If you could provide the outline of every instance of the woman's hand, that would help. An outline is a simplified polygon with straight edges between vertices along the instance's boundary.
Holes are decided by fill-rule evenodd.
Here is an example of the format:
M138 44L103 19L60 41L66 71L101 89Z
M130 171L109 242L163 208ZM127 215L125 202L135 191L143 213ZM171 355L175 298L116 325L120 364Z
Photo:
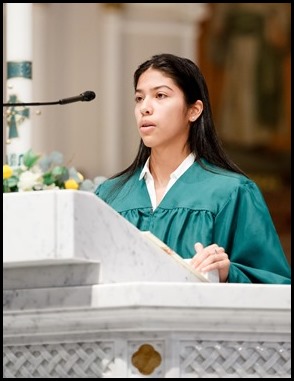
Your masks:
M213 244L206 247L203 247L202 243L197 242L194 246L196 253L196 255L191 259L190 264L191 266L200 272L207 272L218 269L219 273L220 282L226 282L229 274L230 261L223 247L219 247L217 244Z

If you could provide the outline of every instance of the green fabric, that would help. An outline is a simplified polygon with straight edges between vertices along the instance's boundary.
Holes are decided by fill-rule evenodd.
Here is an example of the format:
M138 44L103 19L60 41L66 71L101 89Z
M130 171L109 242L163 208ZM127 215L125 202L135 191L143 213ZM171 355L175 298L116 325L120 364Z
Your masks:
M225 248L231 262L228 281L232 283L257 283L290 284L290 268L282 248L266 204L256 184L242 175L220 170L216 173L205 170L195 162L177 181L167 193L157 208L153 212L147 188L144 180L139 181L140 170L127 182L112 201L107 201L113 185L119 180L115 179L108 179L98 187L95 193L140 230L149 230L177 253L184 258L190 258L195 255L194 244L199 241L205 246L215 243Z

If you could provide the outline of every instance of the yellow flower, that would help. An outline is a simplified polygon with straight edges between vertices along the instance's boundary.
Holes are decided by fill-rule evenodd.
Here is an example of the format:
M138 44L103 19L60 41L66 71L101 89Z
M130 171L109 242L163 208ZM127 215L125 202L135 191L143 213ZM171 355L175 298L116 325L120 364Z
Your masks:
M13 169L8 165L7 164L3 165L3 179L7 179L11 177L13 173Z
M73 179L67 179L69 180L65 181L64 186L65 184L65 189L72 189L77 190L79 187L78 183Z

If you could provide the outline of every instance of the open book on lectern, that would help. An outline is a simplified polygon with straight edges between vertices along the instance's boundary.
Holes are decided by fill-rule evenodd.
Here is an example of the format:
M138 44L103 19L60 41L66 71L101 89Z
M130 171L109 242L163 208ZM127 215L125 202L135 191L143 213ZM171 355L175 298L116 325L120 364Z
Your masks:
M189 263L190 259L184 259L179 255L175 252L167 245L152 233L149 231L142 231L142 234L146 237L152 242L163 250L167 255L171 256L174 260L178 262L179 265L184 267L186 268L193 273L200 279L204 282L219 282L219 275L218 270L211 271L206 273L202 273L198 271L189 265Z

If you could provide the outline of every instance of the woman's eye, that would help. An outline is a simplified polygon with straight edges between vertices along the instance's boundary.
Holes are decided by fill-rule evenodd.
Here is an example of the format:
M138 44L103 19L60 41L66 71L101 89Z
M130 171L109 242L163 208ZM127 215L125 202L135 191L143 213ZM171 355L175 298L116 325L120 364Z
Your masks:
M135 99L136 104L137 103L141 101L142 101L143 98L140 96L136 96Z
M157 98L162 99L166 97L166 95L162 93L158 93L157 96Z

